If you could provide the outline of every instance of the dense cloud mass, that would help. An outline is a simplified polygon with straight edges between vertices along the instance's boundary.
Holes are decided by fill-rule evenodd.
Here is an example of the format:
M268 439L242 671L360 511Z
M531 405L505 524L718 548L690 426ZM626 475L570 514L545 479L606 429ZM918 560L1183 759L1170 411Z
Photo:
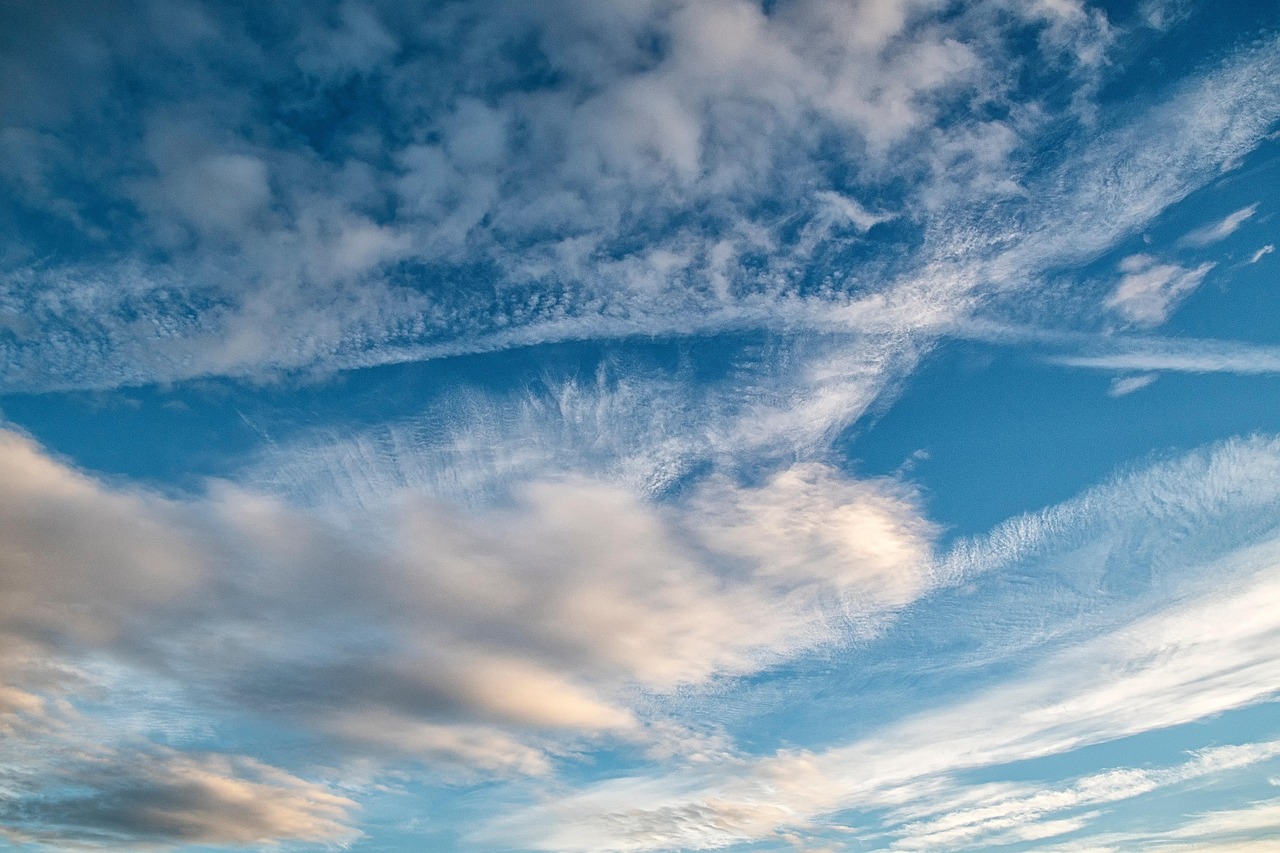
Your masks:
M183 702L232 703L248 714L264 713L311 730L331 757L355 748L500 773L545 774L550 769L542 743L557 732L647 742L671 737L661 720L640 715L639 697L747 673L837 638L844 619L870 620L919 596L929 585L930 531L910 495L876 482L851 482L819 467L800 468L751 489L720 482L681 513L647 507L617 488L579 480L527 486L516 505L475 518L407 494L394 509L326 519L220 483L198 501L110 488L48 457L29 440L8 431L0 454L5 593L5 713L18 720L14 749L37 748L56 715L46 703L117 690L130 679L189 679ZM257 785L281 804L238 818L245 835L208 833L212 840L246 841L278 811L281 834L293 837L291 793L301 781L262 767L260 781L227 780L231 800L249 799ZM190 798L203 801L200 785L224 784L182 756L161 757L157 768L138 766L139 787L197 785ZM82 805L41 789L52 805L20 812L38 825L81 809L134 814L110 798L143 795L110 786ZM837 522L812 531L768 521L816 508ZM157 813L156 824L211 826L220 818ZM347 801L329 798L313 825L335 827ZM759 537L734 535L735 526L754 520ZM113 768L125 753L108 751L97 762ZM298 824L311 827L310 810L300 810Z
M1280 421L1268 405L1280 358L1274 326L1275 159L1280 141L1280 17L1263 1L1225 11L1191 0L593 0L219 3L206 0L53 0L0 7L0 676L0 840L36 850L300 847L488 851L866 850L1228 851L1279 833L1280 733L1265 713L1279 696Z

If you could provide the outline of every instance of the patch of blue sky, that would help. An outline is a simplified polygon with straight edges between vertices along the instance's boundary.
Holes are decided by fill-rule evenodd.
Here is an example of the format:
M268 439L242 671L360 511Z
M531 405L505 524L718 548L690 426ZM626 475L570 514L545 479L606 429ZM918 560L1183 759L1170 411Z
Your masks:
M872 422L855 426L842 444L858 472L883 476L902 470L923 487L929 512L947 528L947 537L977 535L1013 515L1057 503L1138 460L1158 458L1197 448L1222 436L1280 431L1280 419L1270 398L1273 377L1168 373L1134 394L1113 398L1107 393L1115 374L1067 368L1045 362L1054 349L1036 352L953 341L931 356L889 409Z
M1010 515L1060 501L1120 467L1148 455L1185 451L1226 435L1276 431L1280 425L1267 392L1273 380L1269 376L1148 370L1085 371L1052 363L1060 355L1122 348L1125 337L1144 337L1158 351L1161 339L1186 339L1192 363L1199 339L1208 339L1207 351L1223 340L1267 346L1280 342L1273 318L1280 305L1268 254L1249 264L1256 251L1275 240L1276 141L1270 141L1210 186L1174 205L1152 225L1072 275L1072 292L1110 292L1120 277L1117 267L1127 257L1158 251L1164 262L1186 265L1215 264L1202 283L1171 308L1168 321L1152 334L1105 317L1094 321L1111 332L1057 334L1072 311L1051 318L1038 340L1035 330L1008 342L948 341L928 357L903 392L876 419L853 426L841 447L867 473L885 474L904 469L925 486L931 510L958 534L973 534ZM1241 211L1250 213L1234 229L1203 245L1179 245L1179 240L1201 228L1213 228ZM1131 377L1151 378L1132 395L1108 396L1118 382Z

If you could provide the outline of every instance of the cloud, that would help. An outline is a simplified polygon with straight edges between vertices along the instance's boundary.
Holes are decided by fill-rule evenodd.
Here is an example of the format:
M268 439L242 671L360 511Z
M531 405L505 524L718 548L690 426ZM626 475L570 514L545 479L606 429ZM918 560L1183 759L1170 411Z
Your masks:
M483 504L498 499L519 483L565 476L588 476L660 499L709 463L733 476L758 477L761 469L778 470L798 459L820 457L830 440L889 395L926 350L878 329L865 335L788 336L780 340L769 334L718 337L691 345L681 340L659 342L646 349L567 365L552 359L537 380L515 389L481 392L472 385L441 380L405 417L366 430L313 429L264 449L239 475L257 488L305 505L383 505L400 490L409 489L463 504ZM891 309L894 315L937 308L909 302Z
M1042 313L1057 306L1043 279L1097 258L1255 147L1277 118L1278 41L1264 39L1174 86L1151 110L1101 109L1096 100L1119 33L1102 13L1074 0L1035 2L679 2L407 5L351 1L272 8L55 4L0 37L0 108L12 126L0 133L0 221L15 224L0 276L0 386L39 391L352 368L573 340L610 341L590 378L557 366L506 392L441 382L406 419L358 434L320 428L258 457L241 482L176 496L94 479L15 434L0 431L0 730L18 773L8 830L50 845L347 841L353 804L305 771L240 758L287 730L281 755L419 774L428 781L507 780L504 794L538 789L541 804L485 831L547 850L707 848L825 826L830 814L857 805L899 821L897 837L1023 842L1079 831L1124 793L1193 777L1133 767L1034 790L965 786L960 776L1237 708L1274 694L1277 590L1258 566L1275 562L1276 442L1238 440L1125 477L940 554L917 492L895 479L858 479L823 463L838 436L891 399L934 343L985 313ZM845 666L907 619L896 650L940 646L938 623L953 625L947 662L985 677L826 742L743 756L724 720L791 663ZM1267 348L1121 337L1062 363L1101 370L1271 370ZM1136 327L1159 326L1210 270L1132 255L1106 307ZM600 745L626 770L638 755L684 766L574 790L556 771ZM1249 207L1184 239L1205 246L1254 215ZM1163 28L1177 10L1146 4L1140 14ZM1115 380L1113 396L1143 388L1152 374ZM66 733L95 714L107 721L90 736Z
M454 769L465 777L473 777L478 774L505 776L513 775L547 776L552 768L549 757L538 748L530 746L498 728L424 722L410 714L399 714L384 708L367 708L344 713L323 723L325 731L388 761L402 761L406 757L420 758L438 767Z
M824 128L879 151L922 129L957 92L985 73L971 48L945 33L903 31L928 10L897 2L848 11L831 2L810 2L768 14L748 2L641 4L603 17L582 7L569 16L549 5L474 4L483 14L434 15L423 25L407 9L352 2L302 9L277 44L255 18L230 11L190 33L195 45L159 39L155 21L97 29L70 8L38 24L68 38L90 37L125 66L183 55L190 77L143 81L135 110L110 111L116 79L100 74L104 90L76 103L75 116L119 147L124 175L103 161L93 186L112 203L137 203L134 233L106 230L144 250L107 277L138 274L137 299L121 303L117 288L86 286L87 269L73 264L25 271L98 303L89 315L49 305L48 321L94 328L121 362L158 375L196 375L296 368L348 353L455 339L568 319L648 316L671 297L681 306L724 309L737 299L708 300L701 292L711 247L739 293L774 289L743 281L743 256L779 242L763 206L793 185L807 228L804 244L865 230L877 220L857 200L836 191L808 158ZM353 87L383 115L358 112L328 135L311 132L340 86ZM430 281L467 265L485 266L481 276L502 283L511 307L490 305L491 287L433 288ZM64 152L26 144L24 175L75 174L83 168ZM278 320L303 304L314 309L304 340L279 340ZM169 331L156 340L118 320L141 312ZM249 67L278 102L245 92L237 76ZM32 57L16 53L12 69L57 80ZM334 315L314 304L317 287L346 304ZM520 67L546 68L540 84L521 79ZM172 264L143 262L152 247L166 251ZM263 114L284 116L285 134L276 134ZM407 266L412 281L392 280L388 267ZM184 107L197 96L207 110Z
M1264 375L1280 371L1280 351L1273 347L1228 341L1185 339L1138 339L1125 340L1113 346L1113 351L1090 355L1063 356L1052 359L1055 363L1089 369L1202 373L1235 373L1245 375Z
M957 541L939 561L937 572L954 583L984 573L1001 570L1033 558L1060 560L1082 546L1101 544L1143 560L1160 557L1165 571L1184 562L1188 555L1220 553L1222 549L1241 545L1271 522L1270 508L1276 492L1269 480L1278 470L1280 446L1274 438L1259 437L1234 439L1113 478L1064 503L1004 521L982 537ZM1149 533L1165 528L1179 532L1154 541Z
M93 700L111 716L147 708L212 725L225 718L284 726L310 741L318 760L372 759L389 765L424 762L459 774L548 774L554 755L584 739L671 747L673 734L651 699L753 673L819 646L847 642L843 627L850 619L867 629L928 590L932 527L921 519L914 494L890 482L855 482L819 465L801 465L753 486L718 478L673 506L651 505L616 487L574 478L522 485L507 506L467 513L410 493L381 510L306 512L223 483L203 497L174 498L103 484L51 458L24 437L6 431L0 439L0 527L4 536L4 708L22 752L71 763L76 751L50 727L68 708ZM111 830L108 819L89 820L98 808L140 837L247 843L279 825L283 837L312 837L290 791L302 784L255 764L241 780L222 759L147 747L129 767L104 771L103 789L85 799L31 769L19 810L63 836ZM336 821L342 802L320 798L316 807ZM281 783L284 793L258 792L259 777ZM123 727L145 741L157 723ZM127 753L122 745L102 760L114 768ZM795 523L815 513L826 522L816 528ZM64 777L98 778L77 764Z
M1242 224L1254 216L1258 208L1256 203L1231 213L1219 222L1192 231L1182 237L1179 241L1180 245L1196 248L1201 248L1220 241L1235 233Z
M532 809L501 823L491 838L545 850L592 850L606 845L621 850L712 849L770 836L780 829L807 826L828 814L850 808L875 809L912 801L918 786L949 774L1067 752L1084 746L1186 723L1273 697L1280 686L1280 673L1267 651L1280 634L1273 612L1277 599L1276 583L1262 571L1228 593L1162 612L1050 656L1025 676L948 707L922 712L853 744L816 752L792 750L691 777L616 780ZM1239 563L1258 565L1277 556L1275 541L1239 555Z
M1025 833L1024 837L1039 839L1077 831L1089 825L1098 812L1076 818L1053 819L1055 815L1075 809L1102 806L1142 796L1164 788L1206 778L1220 778L1223 774L1280 756L1280 741L1208 748L1199 752L1182 765L1157 769L1141 768L1116 768L1085 776L1064 787L1035 789L1030 786L991 786L992 790L960 788L951 800L913 805L891 812L893 849L955 849L998 843L1012 832Z
M1280 826L1280 801L1272 799L1253 802L1241 807L1190 815L1179 823L1170 825L1157 832L1124 832L1102 833L1077 842L1051 848L1051 853L1085 853L1090 850L1112 853L1128 850L1151 851L1172 851L1179 853L1259 853L1273 845L1273 839Z
M568 339L748 328L831 330L836 319L898 320L897 336L928 334L908 313L876 317L875 304L890 292L933 307L924 317L957 320L973 290L1003 289L1069 257L1088 258L1208 179L1215 165L1252 148L1276 114L1267 80L1274 44L1243 51L1128 128L1073 138L1057 173L1044 176L1033 153L1046 137L1062 148L1055 113L1083 114L1115 32L1102 15L1077 3L979 3L940 17L934 3L841 4L816 0L764 9L741 0L588 9L482 4L422 18L406 7L354 2L306 7L282 22L263 9L212 13L180 4L139 20L123 12L106 27L72 7L17 28L46 43L91 44L84 56L114 57L113 68L169 69L129 83L105 71L73 98L58 70L26 50L7 53L8 71L67 108L32 120L10 171L26 205L58 210L84 252L37 229L24 229L5 280L4 312L59 333L6 341L6 388L104 387L214 375L262 377L293 370L350 368ZM1022 90L1008 57L1025 46L1029 26L1047 68L1071 90ZM68 122L94 133L110 156L86 158L58 140ZM250 91L239 83L249 73L264 84ZM902 238L927 250L903 254Z
M1002 662L1019 661L1013 673L966 689L905 716L895 715L857 740L820 749L784 748L771 755L736 759L692 773L625 776L555 798L497 822L475 838L551 850L712 849L767 838L787 829L821 830L832 813L856 808L926 833L1026 833L1026 837L1084 826L1079 817L1054 818L1053 802L1068 808L1095 806L1273 757L1274 743L1207 751L1170 771L1133 770L1099 774L1054 792L1022 795L1009 788L967 789L954 779L978 768L988 775L1007 765L1184 724L1273 698L1280 689L1280 670L1269 652L1280 635L1276 604L1280 589L1270 569L1280 552L1275 513L1275 442L1235 442L1108 484L1038 517L1015 520L991 533L981 550L961 550L968 584L995 571L1005 576L1016 559L1038 583L1025 600L1046 602L1036 617L1018 610L1036 637L1001 636ZM1088 618L1084 630L1069 630L1073 615L1053 612L1056 573L1067 583L1098 586L1097 566L1126 563L1155 575L1144 592L1109 603L1109 622ZM965 614L952 601L945 613L950 624ZM1008 602L986 595L982 607L1003 609ZM932 825L921 821L927 814L951 814Z
M919 568L928 564L936 531L914 511L918 498L889 483L847 481L825 466L802 463L773 476L760 489L740 489L721 476L701 486L692 505L701 538L710 548L761 562L762 571L788 585L818 582L830 583L870 611L901 605L917 599L930 580Z
M1256 264L1265 256L1275 251L1275 247L1274 244L1267 244L1254 252L1249 261L1250 264Z
M1150 385L1158 378L1157 374L1151 373L1132 376L1114 378L1108 390L1108 396L1115 397L1126 396Z
M1190 15L1191 11L1188 0L1145 0L1139 8L1139 12L1148 26L1156 30L1167 30L1187 19Z
M59 849L163 849L181 845L274 845L285 841L340 844L357 837L349 822L357 803L330 790L249 758L177 752L156 747L136 751L110 750L63 743L65 761L43 768L46 775L34 779L29 768L7 768L9 792L0 806L0 817L11 840Z
M1150 327L1164 323L1175 306L1198 286L1215 264L1206 263L1194 268L1184 268L1174 264L1161 264L1153 256L1140 254L1127 257L1120 262L1119 268L1124 275L1114 291L1104 303L1105 307L1114 310L1127 320L1137 325Z
M173 529L180 521L171 515L163 499L143 492L123 493L104 490L94 481L44 454L31 440L7 430L0 434L0 536L3 540L4 573L0 577L0 632L33 638L54 632L101 642L115 636L132 613L142 608L161 607L192 592L202 580L206 565L194 543Z

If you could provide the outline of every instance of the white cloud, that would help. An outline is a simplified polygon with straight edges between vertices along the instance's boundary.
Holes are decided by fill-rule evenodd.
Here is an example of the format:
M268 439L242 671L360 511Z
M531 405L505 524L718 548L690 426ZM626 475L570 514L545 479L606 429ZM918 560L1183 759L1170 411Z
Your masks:
M1158 378L1157 374L1150 373L1124 377L1118 377L1113 380L1108 390L1108 396L1119 397L1128 395L1149 386Z
M1256 214L1258 207L1256 203L1231 213L1219 222L1195 230L1182 237L1179 241L1180 245L1201 248L1223 240L1237 231L1241 225Z
M529 810L499 824L492 837L538 849L568 851L608 848L621 850L710 849L769 836L784 828L804 826L846 808L882 808L911 801L918 786L959 771L999 766L1189 722L1272 697L1280 690L1280 670L1269 651L1280 637L1280 624L1275 617L1280 591L1270 571L1280 547L1273 541L1233 556L1231 564L1205 567L1215 573L1265 568L1225 593L1190 604L1179 605L1051 656L1024 677L996 687L968 701L916 715L853 744L818 752L790 751L705 773L611 781ZM1105 787L1122 777L1092 780ZM1145 782L1127 789L1135 795Z
M604 358L590 377L548 369L541 381L509 393L481 394L470 388L446 388L405 419L354 434L318 430L265 449L242 476L256 487L304 504L380 505L402 488L465 504L490 501L519 482L577 474L612 482L639 493L659 496L710 460L724 471L754 474L759 467L778 468L822 452L832 437L859 418L913 368L920 353L913 345L877 328L870 334L794 338L750 337L743 345L728 339L714 357L701 359L696 377L682 354L674 366L632 358L623 361ZM917 322L936 322L927 314L940 306L903 299L902 305L868 305L855 323L892 327L903 314L917 314Z
M713 3L629 4L606 15L580 6L571 17L543 3L468 18L451 13L412 23L403 9L353 3L308 15L298 40L258 45L235 19L185 28L207 50L217 36L225 66L182 44L196 66L178 102L163 89L119 145L129 154L100 164L95 186L143 205L137 245L153 240L174 260L159 265L142 249L120 265L19 266L9 277L2 310L48 329L69 331L5 345L9 387L97 387L216 374L261 376L283 370L354 367L575 338L751 327L827 330L893 292L954 323L979 291L1023 289L1049 266L1089 258L1207 180L1217 165L1252 148L1276 114L1268 80L1276 46L1262 44L1179 89L1167 104L1128 127L1075 142L1058 172L1028 188L1024 168L1049 115L1033 98L1014 105L1008 119L935 122L950 107L1010 97L1007 30L1015 19L1036 27L1044 54L1070 71L1084 97L1114 34L1104 17L1078 3L980 4L937 22L935 3L784 4L766 15L756 4L723 0ZM243 61L288 95L301 57L317 58L315 87L354 85L403 121L394 130L358 113L321 142L305 119L325 97L279 105L301 124L279 139L256 124L266 107L219 76ZM24 143L23 185L38 188L50 171L86 168L72 153ZM889 216L926 236L918 262L860 232ZM872 255L852 276L812 283L826 269L844 274L841 252L854 245ZM522 79L503 50L530 44L532 65L546 85ZM477 262L486 285L435 287L431 282ZM190 139L167 157L147 124L180 128ZM936 331L903 312L893 334L918 340ZM437 65L389 36L450 47ZM908 197L866 207L905 176ZM856 166L853 185L834 185L826 172ZM177 50L158 35L133 50ZM109 28L100 34L108 54L124 36ZM120 161L131 165L118 193L111 177ZM154 157L128 148L136 138L151 139ZM1008 217L991 199L1013 202L1022 212ZM207 110L182 110L197 93Z
M1267 525L1277 493L1272 477L1280 476L1280 446L1275 439L1261 438L1232 440L1122 476L1099 485L1062 504L1004 521L983 537L958 541L939 561L938 572L955 583L986 572L997 571L1035 557L1059 561L1087 544L1103 543L1122 552L1134 552L1138 541L1142 541L1142 559L1161 559L1165 572L1183 563L1187 553L1214 553L1245 542L1250 532ZM1152 541L1151 533L1164 528L1176 532ZM1084 564L1083 571L1093 571L1097 550Z
M1172 339L1130 339L1114 347L1114 351L1093 355L1055 357L1055 363L1088 369L1201 373L1236 373L1246 375L1262 375L1280 372L1280 349L1268 346L1216 340Z
M930 582L924 569L931 561L931 542L937 532L914 511L919 499L892 483L847 481L825 466L803 463L775 475L758 489L740 489L721 476L700 487L692 505L700 538L711 548L760 563L761 571L785 585L829 583L849 596L852 607L874 611L915 601Z
M1153 256L1140 254L1127 257L1120 262L1119 268L1124 277L1104 303L1105 307L1114 310L1130 322L1142 326L1155 326L1164 323L1178 303L1199 285L1215 264L1206 263L1194 268L1185 268L1175 264L1159 263Z
M1148 26L1157 30L1167 30L1182 22L1190 16L1191 6L1189 0L1145 0L1139 8L1139 12Z
M1064 787L1035 788L1030 786L995 787L993 792L976 791L979 801L956 808L947 799L891 812L889 820L897 825L892 832L894 849L956 849L998 843L996 838L1012 831L1035 833L1032 838L1044 838L1085 828L1098 813L1082 818L1057 818L1053 815L1075 809L1101 806L1139 797L1164 788L1206 778L1219 778L1226 773L1280 756L1280 742L1272 742L1215 747L1198 752L1185 764L1164 768L1116 768L1083 777ZM968 793L963 787L954 796L963 802ZM933 814L921 821L922 809Z
M1100 833L1069 844L1048 848L1047 853L1119 853L1126 851L1149 851L1163 853L1264 853L1274 847L1274 838L1280 829L1280 799L1256 801L1244 806L1191 815L1158 831Z
M954 813L930 828L916 818L920 832L1036 832L1040 816L1054 821L1053 810L1097 805L1265 759L1276 751L1273 744L1209 750L1171 771L1131 770L1085 778L1074 787L1025 797L1012 788L963 790L952 778L962 771L984 770L1187 723L1272 698L1280 691L1280 668L1270 651L1280 637L1280 586L1272 570L1280 555L1274 506L1280 453L1273 442L1233 443L1102 486L1059 508L997 528L980 549L960 550L958 580L970 581L1018 561L1034 561L1043 585L1047 566L1071 573L1087 584L1102 564L1136 560L1161 575L1137 606L1115 606L1109 622L1095 622L1074 633L1050 625L1030 647L1019 637L1001 637L1005 653L1024 661L1018 675L889 723L856 741L822 750L784 749L771 756L736 760L695 772L616 779L565 795L496 823L482 838L552 850L708 849L771 836L789 828L822 827L826 815L852 808L926 816L939 807ZM1048 588L1028 591L1028 602L1053 596ZM1047 601L1042 620L1060 619Z
M1275 244L1267 244L1254 252L1249 261L1250 264L1256 264L1265 256L1275 251Z

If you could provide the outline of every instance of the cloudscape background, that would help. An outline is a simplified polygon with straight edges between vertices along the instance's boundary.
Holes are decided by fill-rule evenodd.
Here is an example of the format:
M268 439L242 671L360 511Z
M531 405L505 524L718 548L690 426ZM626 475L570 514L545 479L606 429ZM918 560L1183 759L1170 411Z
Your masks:
M0 847L17 850L728 851L1265 851L1280 835L1280 97L1280 7L1263 0L627 0L249 3L186 0L15 1L0 6Z

